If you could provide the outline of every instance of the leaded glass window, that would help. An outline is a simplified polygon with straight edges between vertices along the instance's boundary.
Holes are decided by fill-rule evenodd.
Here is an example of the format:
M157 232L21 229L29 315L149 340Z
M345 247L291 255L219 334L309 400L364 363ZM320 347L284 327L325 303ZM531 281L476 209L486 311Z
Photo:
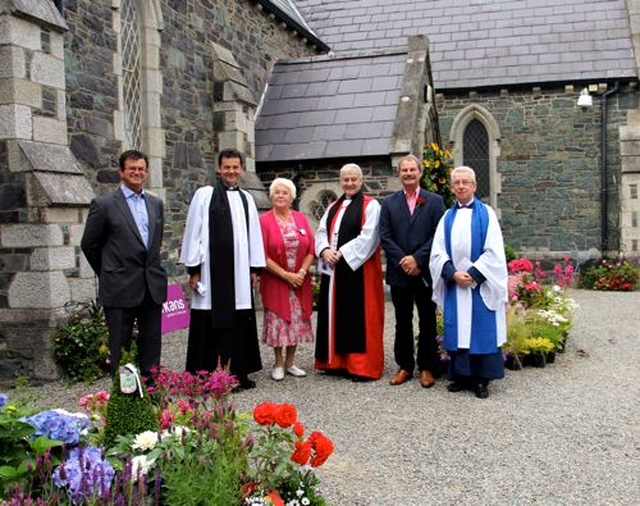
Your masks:
M490 198L491 191L490 182L489 141L487 130L480 120L474 119L469 122L464 132L463 143L463 164L470 167L476 172L477 186L476 195L483 200Z
M121 5L122 70L125 142L125 149L143 149L141 142L142 108L141 103L141 41L139 17L134 0L122 0Z
M317 200L312 202L310 206L311 214L315 220L319 222L333 201L337 200L337 197L335 193L331 191L325 190L319 194Z

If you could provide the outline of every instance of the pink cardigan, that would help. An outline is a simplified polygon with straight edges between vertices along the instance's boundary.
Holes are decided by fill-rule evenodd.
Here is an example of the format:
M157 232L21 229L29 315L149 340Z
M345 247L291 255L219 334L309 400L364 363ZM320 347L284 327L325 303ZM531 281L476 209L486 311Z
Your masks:
M267 269L263 269L260 278L260 292L264 308L273 312L286 321L291 323L291 310L289 300L289 285L279 277L271 273ZM260 220L266 257L270 258L281 266L287 266L285 250L285 244L273 210L260 215ZM301 268L303 260L308 254L314 254L314 237L311 229L304 214L300 212L291 210L298 233L299 244L294 272L296 272ZM301 304L303 320L308 320L312 313L312 294L310 273L307 273L303 285L295 291Z

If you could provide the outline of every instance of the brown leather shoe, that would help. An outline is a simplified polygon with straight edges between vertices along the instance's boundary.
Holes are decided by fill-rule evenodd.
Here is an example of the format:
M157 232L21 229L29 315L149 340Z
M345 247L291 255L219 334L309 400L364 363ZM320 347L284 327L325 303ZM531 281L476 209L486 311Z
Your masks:
M430 371L426 370L421 370L419 376L419 381L420 385L424 388L429 388L435 385L435 380L433 376Z
M394 375L389 382L390 385L400 385L408 381L412 377L412 373L402 369L399 369Z

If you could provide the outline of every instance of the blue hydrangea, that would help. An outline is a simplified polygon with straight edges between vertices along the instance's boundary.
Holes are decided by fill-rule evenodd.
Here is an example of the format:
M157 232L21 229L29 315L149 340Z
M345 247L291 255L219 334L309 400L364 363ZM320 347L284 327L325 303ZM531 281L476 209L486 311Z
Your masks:
M89 503L89 499L105 496L110 489L115 472L110 463L104 459L102 449L93 446L82 448L75 448L70 451L65 461L54 470L53 481L58 488L66 488L73 504L80 504Z
M77 445L82 431L86 430L89 426L90 422L88 417L83 414L73 414L60 410L47 410L28 417L24 417L19 420L34 426L35 430L34 437L46 436L53 440L61 441L69 445Z
M7 403L9 398L7 394L3 393L0 393L0 408L3 408Z

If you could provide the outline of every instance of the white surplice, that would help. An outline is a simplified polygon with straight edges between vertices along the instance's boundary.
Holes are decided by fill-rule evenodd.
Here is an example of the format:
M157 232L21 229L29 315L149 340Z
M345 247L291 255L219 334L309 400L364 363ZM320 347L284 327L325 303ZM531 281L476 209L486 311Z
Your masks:
M503 242L499 223L493 209L486 205L489 219L483 252L475 262L471 262L471 229L472 209L459 209L451 228L451 259L447 253L445 237L445 218L452 211L448 209L439 223L434 237L430 260L430 270L433 282L433 299L440 308L446 311L444 306L446 285L442 275L443 266L450 260L457 269L466 271L473 266L487 279L480 285L480 294L486 307L495 312L497 334L495 338L498 347L506 341L506 322L505 307L508 298L507 289L507 274ZM456 287L458 334L458 348L469 349L471 334L472 288Z
M252 305L252 289L250 277L250 267L266 267L261 229L257 209L252 195L241 189L247 200L249 229L248 235L244 208L239 191L227 191L232 222L234 241L234 273L236 309L250 309ZM210 236L209 231L209 211L213 190L213 186L205 186L196 191L189 207L180 257L180 262L189 267L201 266L201 282L205 288L204 296L193 291L191 302L192 309L211 310L211 291L209 247ZM215 231L213 231L213 239L215 242Z
M339 250L350 268L354 271L361 267L375 252L379 244L379 223L381 208L380 204L373 198L365 208L365 219L360 234L340 247ZM342 204L342 208L336 213L332 237L329 236L327 219L330 207L325 213L321 220L315 236L316 255L319 259L319 269L321 273L326 274L332 273L333 269L322 260L320 253L326 248L336 250L341 222L347 207L353 200L345 199ZM328 304L329 309L328 318L328 329L334 329L334 290L335 278L332 274L330 282ZM334 338L329 338L329 356L333 356Z

